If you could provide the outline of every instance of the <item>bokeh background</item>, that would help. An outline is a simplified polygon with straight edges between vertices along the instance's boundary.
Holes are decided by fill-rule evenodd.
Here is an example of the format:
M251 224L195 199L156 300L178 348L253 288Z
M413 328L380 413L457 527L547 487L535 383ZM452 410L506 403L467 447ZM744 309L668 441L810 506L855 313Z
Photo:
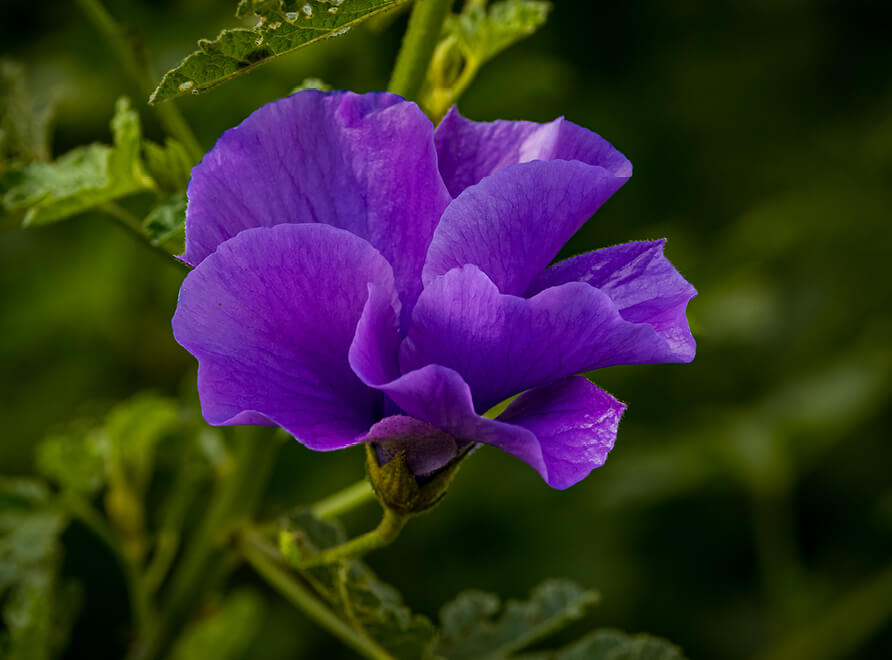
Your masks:
M808 658L892 658L892 410L889 405L892 374L892 4L878 0L775 0L596 2L559 0L545 29L490 62L459 104L468 118L550 120L560 114L605 136L633 161L636 175L570 242L563 256L630 240L668 237L667 255L700 292L688 310L700 350L693 364L617 367L595 373L595 381L630 405L607 465L567 492L551 491L527 465L487 448L468 461L446 499L433 513L412 522L394 546L369 558L381 577L398 586L413 609L434 616L442 603L468 587L520 598L546 576L564 576L600 590L603 601L580 626L607 625L662 635L680 644L692 659L797 658L796 644L814 644ZM115 403L145 389L173 395L194 388L194 362L171 338L169 325L183 271L104 216L88 214L55 225L23 232L4 219L0 241L0 473L30 474L37 442L70 420L100 415ZM55 108L51 145L55 154L93 140L106 141L115 97L132 94L150 137L161 138L157 120L92 28L67 0L5 1L0 22L0 49L25 64L30 89ZM206 148L258 106L286 94L308 75L357 91L384 89L405 24L405 17L288 56L206 94L177 101ZM75 525L66 534L64 571L86 585L69 657L119 657L127 614L122 583L91 534ZM236 24L230 0L108 1L109 11L142 34L158 75L192 50L195 40ZM362 477L362 450L317 455L291 441L282 451L263 505L268 509L317 499ZM269 613L248 658L350 657L349 653L268 591ZM374 525L378 513L373 503L346 519L355 533Z

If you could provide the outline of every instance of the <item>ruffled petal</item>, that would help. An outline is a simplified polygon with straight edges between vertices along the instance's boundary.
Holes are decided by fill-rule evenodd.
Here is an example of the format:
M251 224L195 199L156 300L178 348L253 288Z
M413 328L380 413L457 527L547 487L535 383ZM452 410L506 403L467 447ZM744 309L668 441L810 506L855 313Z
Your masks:
M270 422L285 428L306 446L322 451L355 444L380 417L386 399L358 379L348 364L348 352L371 286L379 297L387 296L392 310L398 308L391 266L370 244L349 232L322 224L283 225L248 230L222 244L184 279L172 325L176 340L199 360L198 388L205 420L214 425Z
M696 289L682 277L663 254L665 239L654 241L631 242L577 256L552 266L535 279L527 293L528 297L549 288L573 281L584 282L601 290L611 298L623 319L635 323L646 323L652 326L666 341L681 361L691 361L697 349L685 315L688 302L697 295Z
M467 120L453 107L437 127L434 137L439 157L440 171L452 196L458 196L463 190L504 167L534 160L577 160L587 164L602 167L617 177L629 178L633 169L630 162L608 142L596 134L562 118L543 124L524 121L497 121L489 123L480 123Z
M499 420L527 429L535 435L541 448L542 474L551 487L561 489L566 488L585 478L592 470L604 464L608 453L613 448L619 420L627 406L582 377L571 377L546 386L531 390L517 397L500 416ZM531 463L524 455L514 454L532 465L539 457L534 452Z
M424 286L451 269L473 263L491 278L502 293L522 295L536 276L550 263L564 244L627 179L603 168L576 161L537 161L510 166L500 170L465 190L447 207L434 233L423 269Z
M237 127L226 132L193 172L189 187L186 228L187 244L183 260L196 266L226 240L245 229L287 223L321 223L344 229L366 239L393 264L397 286L408 312L421 287L420 274L426 250L441 213L451 199L438 172L432 125L418 107L393 94L379 93L360 95L347 92L324 93L310 89L261 107Z
M675 353L671 345L650 324L629 322L621 317L614 303L606 293L586 283L572 282L548 289L529 299L500 293L492 281L476 266L468 265L453 270L431 283L422 293L414 310L410 330L399 350L400 369L403 374L433 363L458 371L473 391L476 410L481 412L512 395L575 374L610 365L686 361L690 356Z

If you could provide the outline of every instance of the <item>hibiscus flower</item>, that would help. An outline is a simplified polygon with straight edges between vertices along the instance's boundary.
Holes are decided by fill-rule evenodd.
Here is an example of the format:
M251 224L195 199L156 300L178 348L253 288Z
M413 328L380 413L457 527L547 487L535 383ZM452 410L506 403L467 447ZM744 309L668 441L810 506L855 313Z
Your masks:
M223 136L193 171L189 187L184 261L194 267L183 283L173 323L175 339L199 360L198 387L204 417L212 425L255 424L279 425L312 450L332 450L372 442L382 463L401 453L416 476L429 477L477 442L497 447L532 465L552 488L567 488L604 463L626 406L579 374L610 365L692 361L696 349L684 312L695 291L663 256L663 241L634 242L602 249L550 265L562 246L632 174L630 161L599 136L562 118L546 124L517 121L471 122L452 110L436 129L416 105L391 94L304 91L262 107ZM514 394L516 398L493 420L483 414Z

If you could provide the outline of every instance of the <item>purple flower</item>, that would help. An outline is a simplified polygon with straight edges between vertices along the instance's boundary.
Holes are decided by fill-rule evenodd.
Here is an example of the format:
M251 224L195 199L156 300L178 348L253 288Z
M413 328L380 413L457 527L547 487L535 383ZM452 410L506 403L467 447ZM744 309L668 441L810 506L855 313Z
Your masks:
M599 136L567 121L474 123L452 110L435 130L417 106L391 94L304 91L261 108L226 134L191 173L184 260L196 268L185 278L173 323L175 339L199 360L198 385L204 417L212 425L261 424L281 426L312 450L331 450L373 441L382 461L403 450L415 475L431 475L470 443L491 444L529 463L554 488L567 488L604 463L625 405L577 374L609 365L692 361L696 348L685 317L686 304L696 293L663 256L663 240L629 243L584 254L548 267L560 248L632 174L629 161ZM482 416L491 406L521 393L496 420Z

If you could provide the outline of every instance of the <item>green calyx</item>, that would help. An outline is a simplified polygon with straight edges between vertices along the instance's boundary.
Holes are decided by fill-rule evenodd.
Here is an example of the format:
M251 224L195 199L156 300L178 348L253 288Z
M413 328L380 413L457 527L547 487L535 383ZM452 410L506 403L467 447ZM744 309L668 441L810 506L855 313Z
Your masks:
M403 515L414 515L428 510L438 503L444 496L468 451L463 451L432 477L420 483L415 475L409 469L404 451L399 453L384 465L380 465L374 447L370 444L366 444L366 463L369 479L376 496L385 508Z

